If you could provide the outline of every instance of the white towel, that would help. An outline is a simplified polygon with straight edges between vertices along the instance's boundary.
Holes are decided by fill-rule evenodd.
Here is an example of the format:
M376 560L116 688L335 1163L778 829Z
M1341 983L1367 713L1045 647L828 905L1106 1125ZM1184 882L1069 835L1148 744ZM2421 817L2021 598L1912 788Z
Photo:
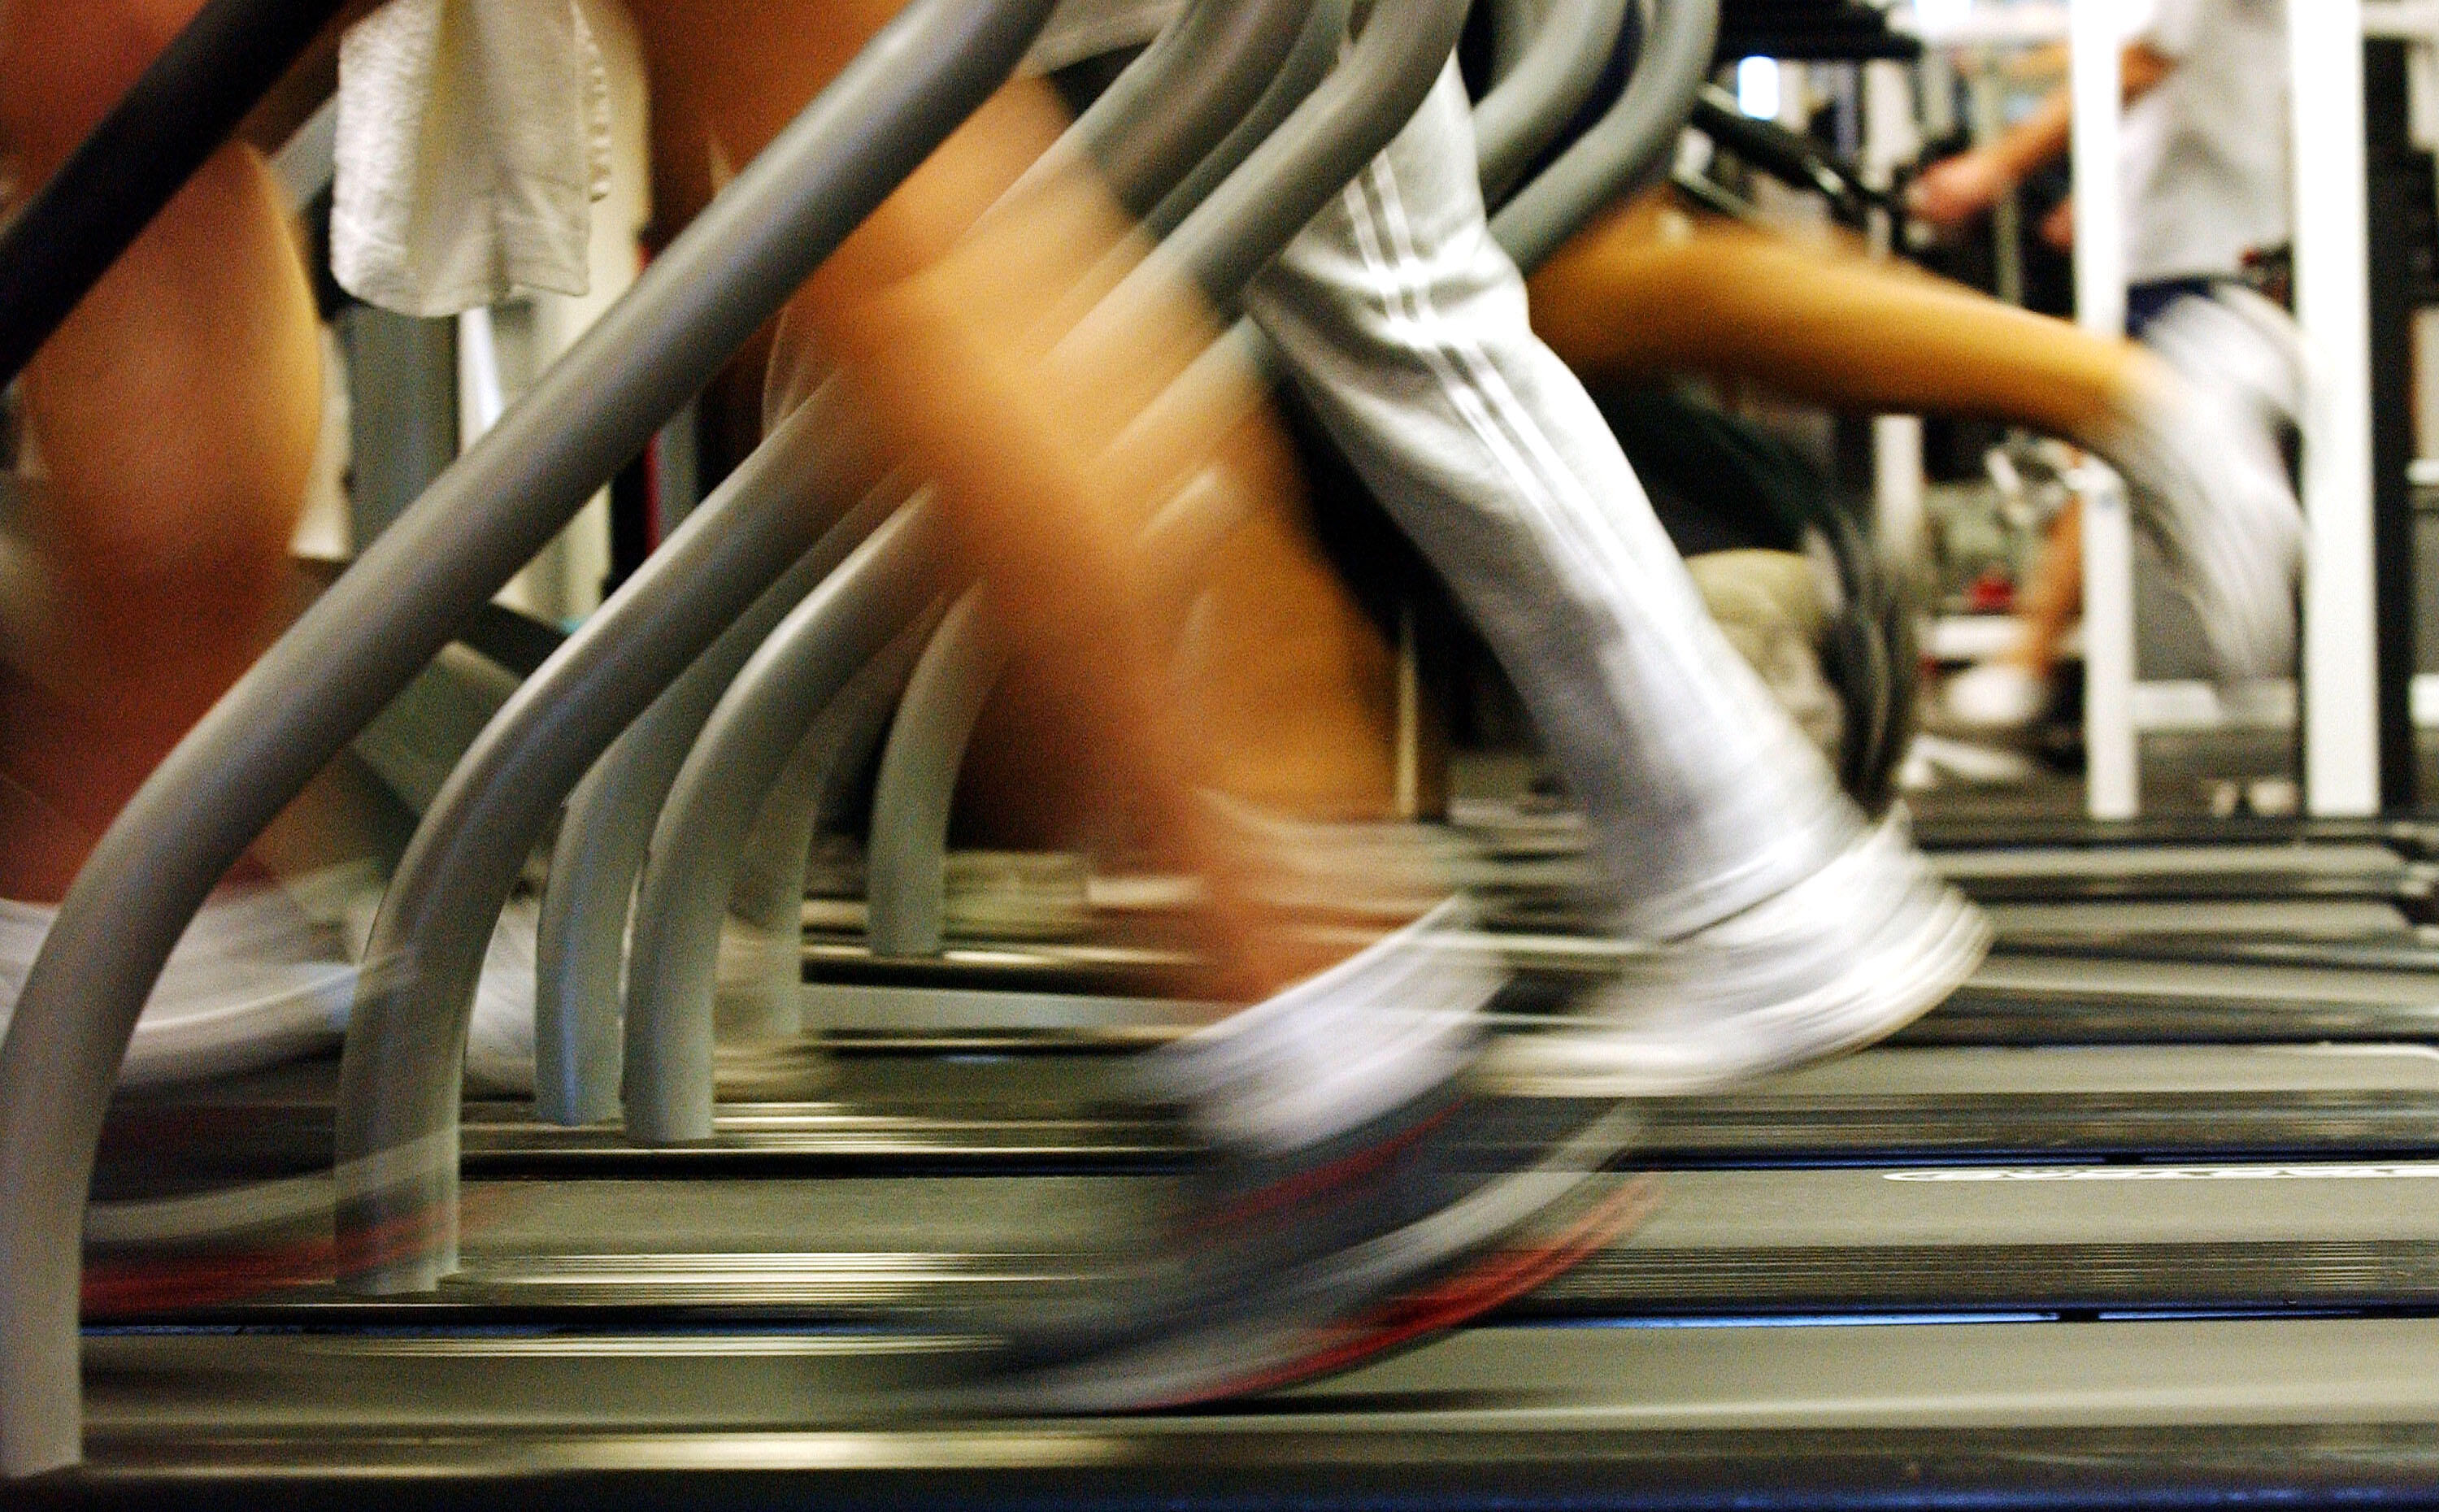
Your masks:
M609 87L600 51L575 0L392 0L348 31L341 46L331 267L342 288L369 303L417 316L439 316L499 301L517 287L580 295L588 290L589 205L608 191Z

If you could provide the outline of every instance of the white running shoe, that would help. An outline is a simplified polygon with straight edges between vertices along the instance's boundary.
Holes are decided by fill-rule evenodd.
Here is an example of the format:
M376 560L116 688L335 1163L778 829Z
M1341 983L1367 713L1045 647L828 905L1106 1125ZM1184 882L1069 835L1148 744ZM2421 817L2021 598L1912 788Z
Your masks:
M128 1086L184 1084L252 1072L329 1051L341 1043L356 991L360 945L382 882L366 867L343 866L282 886L224 890L201 909L174 950L138 1020L118 1080ZM533 1083L534 952L539 905L521 898L506 909L487 954L469 1036L467 1071L470 1086L495 1093L530 1093ZM4 1033L24 981L55 916L56 908L0 899L0 1031ZM352 929L336 921L356 915Z
M976 1332L1000 1337L1002 1355L970 1404L1005 1412L1142 1410L1267 1391L1332 1374L1455 1326L1554 1278L1613 1241L1652 1207L1648 1179L1604 1177L1641 1125L1637 1111L1598 1102L1504 1094L1473 1078L1503 970L1472 942L1466 905L1454 900L1326 971L1143 1058L1142 1084L1153 1100L1178 1107L1202 1141L1151 1241L1081 1269L1067 1293L1029 1297L1018 1315L975 1318Z
M1941 693L1941 712L1947 724L1961 732L1992 735L2015 734L2026 731L2040 715L2049 699L2048 683L2028 668L2010 661L1990 661L1974 666L1948 680Z
M1939 1005L1977 969L1991 934L1977 910L1940 878L1894 820L1881 823L1809 879L1752 908L1668 944L1601 994L1585 1023L1506 1037L1493 1053L1492 1070L1544 1095L1627 1097L1697 1094L1861 1048L1893 1033Z
M357 975L332 931L316 926L288 893L274 887L224 890L201 910L176 945L140 1017L117 1080L123 1085L141 1086L187 1082L258 1070L330 1048L340 1040ZM0 899L0 1029L4 1029L57 911L54 907Z
M2180 299L2146 328L2143 341L2192 382L2241 400L2273 436L2301 421L2310 380L2310 363L2300 329L2285 311L2247 287L2222 284L2208 296Z
M2305 546L2303 519L2281 452L2249 388L2183 379L2146 383L2116 415L2108 434L2093 444L2124 472L2132 488L2135 521L2153 540L2173 578L2173 588L2195 608L2220 678L2227 683L2286 675L2293 667L2296 636L2295 596ZM2185 302L2216 309L2210 300ZM2217 315L2204 319L2224 329Z

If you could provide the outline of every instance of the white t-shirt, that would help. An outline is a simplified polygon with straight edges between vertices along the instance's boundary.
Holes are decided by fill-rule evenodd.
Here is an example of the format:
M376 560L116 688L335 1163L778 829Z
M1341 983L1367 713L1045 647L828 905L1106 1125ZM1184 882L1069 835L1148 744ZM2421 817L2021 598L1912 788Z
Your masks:
M2150 18L2132 34L2178 64L2161 84L2127 107L2123 126L2122 180L2127 201L2127 278L2132 283L2235 273L2246 251L2280 245L2291 236L2287 53L2282 0L2155 0Z

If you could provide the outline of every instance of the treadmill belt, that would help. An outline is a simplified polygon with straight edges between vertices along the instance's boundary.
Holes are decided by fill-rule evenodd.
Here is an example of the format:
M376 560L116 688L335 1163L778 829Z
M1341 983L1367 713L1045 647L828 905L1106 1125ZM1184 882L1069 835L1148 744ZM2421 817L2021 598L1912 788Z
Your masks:
M2418 1044L2003 1047L1890 1046L1768 1080L1733 1094L1654 1103L1640 1158L1668 1166L2103 1157L2234 1158L2439 1155L2439 1051ZM500 1180L1152 1171L1174 1168L1188 1147L1179 1129L1130 1103L1110 1056L846 1056L822 1102L722 1104L710 1143L661 1148L631 1147L614 1124L569 1130L535 1122L525 1104L469 1103L461 1132L464 1169ZM315 1090L291 1068L268 1081L264 1100L153 1097L121 1105L107 1132L94 1191L105 1217L246 1182L306 1177L327 1168L332 1135L329 1085Z
M2412 920L2393 903L2338 898L2298 898L2200 901L2031 901L1986 903L1983 912L2002 939L2040 939L2061 937L2223 936L2235 939L2257 937L2341 941L2368 937L2413 940Z
M1490 1506L1526 1510L2191 1504L2236 1498L2291 1507L2424 1504L2438 1492L2439 1322L2316 1319L1785 1327L1499 1327L1471 1329L1333 1380L1214 1411L1101 1419L910 1418L916 1388L954 1359L954 1342L756 1334L372 1339L302 1335L104 1335L87 1340L87 1466L13 1489L27 1507L195 1496L330 1507L515 1504L538 1509L772 1505L1285 1509Z
M1654 1317L1875 1311L2439 1307L2439 1161L2345 1161L1880 1165L1667 1171L1652 1218L1600 1255L1511 1309L1512 1316ZM1140 1254L1152 1240L1170 1183L1156 1175L935 1179L469 1182L459 1272L432 1294L360 1300L310 1278L284 1289L241 1288L207 1307L146 1308L138 1292L106 1314L116 1321L428 1327L450 1317L528 1324L576 1305L594 1322L746 1311L807 1323L869 1325L1053 1285L1100 1256ZM89 1261L106 1288L119 1261L106 1250Z

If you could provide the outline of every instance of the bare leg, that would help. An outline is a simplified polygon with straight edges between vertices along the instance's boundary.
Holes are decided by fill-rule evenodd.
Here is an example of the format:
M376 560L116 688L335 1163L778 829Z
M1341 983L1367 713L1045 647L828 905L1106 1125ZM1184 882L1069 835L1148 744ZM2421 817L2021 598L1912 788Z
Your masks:
M0 688L0 761L13 802L0 806L0 896L45 900L60 898L98 835L163 755L247 665L268 630L319 423L318 350L310 288L281 204L258 153L237 146L217 153L88 297L26 371L25 412L45 480L35 489L31 525L47 592L28 666L9 668ZM12 0L0 39L0 122L9 133L19 183L38 187L196 9L201 0Z
M2053 522L2042 552L2024 589L2017 613L2021 640L2007 657L2045 683L2053 672L2063 639L2082 610L2082 510L2080 497L2071 498Z
M1544 339L1581 373L1611 377L1690 371L1756 379L1805 399L1851 409L1972 416L2014 422L2070 439L2092 438L2108 425L2151 359L2130 343L2095 338L2064 322L2021 311L1965 288L1828 245L1812 245L1712 221L1695 222L1647 198L1604 220L1573 240L1530 281L1534 324Z
M957 549L988 581L1001 612L1056 690L1041 733L1074 762L1069 781L1086 790L1126 792L1167 863L1206 879L1214 993L1258 998L1324 963L1282 953L1251 899L1261 891L1259 860L1216 818L1199 792L1255 770L1275 800L1287 789L1326 809L1382 779L1377 702L1362 684L1378 658L1344 601L1281 515L1230 546L1280 568L1285 598L1329 628L1288 658L1269 656L1255 639L1285 628L1283 614L1250 627L1235 668L1290 667L1307 678L1295 685L1239 672L1225 697L1199 701L1206 719L1189 725L1168 678L1173 604L1156 600L1137 546L1145 525L1182 482L1211 467L1260 511L1274 510L1285 464L1260 426L1261 398L1249 382L1223 382L1184 425L1147 436L1135 423L1207 346L1213 330L1189 290L1168 288L1147 309L1114 324L1085 321L1129 233L1122 214L1094 184L1068 181L977 232L975 222L1064 125L1046 90L1013 86L967 125L814 276L793 310L850 368L892 442L939 486ZM638 9L659 98L672 104L656 133L681 177L690 161L748 156L895 7L886 0L835 0L802 8L706 5L703 0L656 0ZM1231 600L1241 609L1255 578L1239 571Z

